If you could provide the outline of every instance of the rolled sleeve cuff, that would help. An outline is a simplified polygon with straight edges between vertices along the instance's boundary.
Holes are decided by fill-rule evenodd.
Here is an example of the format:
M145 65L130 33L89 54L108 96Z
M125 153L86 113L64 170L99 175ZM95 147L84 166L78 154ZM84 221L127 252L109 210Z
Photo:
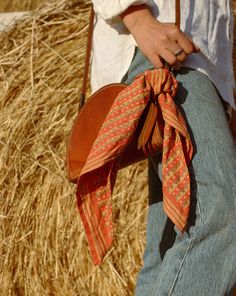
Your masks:
M152 0L141 0L143 1L125 0L113 1L109 0L93 0L94 10L96 14L97 14L107 22L110 23L115 23L121 21L120 15L129 7L133 5L137 5L144 4L151 6L152 2Z

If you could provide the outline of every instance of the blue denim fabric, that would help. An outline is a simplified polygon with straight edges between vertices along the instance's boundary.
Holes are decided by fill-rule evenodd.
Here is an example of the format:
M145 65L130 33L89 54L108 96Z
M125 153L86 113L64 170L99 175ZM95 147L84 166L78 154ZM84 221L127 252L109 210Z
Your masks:
M191 173L191 212L187 232L181 234L175 227L163 211L162 200L161 179L160 174L161 154L149 159L149 208L147 226L147 244L144 256L144 263L138 277L136 292L136 296L219 296L232 295L232 290L236 283L236 151L221 100L216 89L207 76L195 70L184 68L176 75L180 85L175 100L185 116L189 127L194 145L195 152L190 169ZM128 72L122 82L130 83L137 74L153 67L137 49L137 51Z

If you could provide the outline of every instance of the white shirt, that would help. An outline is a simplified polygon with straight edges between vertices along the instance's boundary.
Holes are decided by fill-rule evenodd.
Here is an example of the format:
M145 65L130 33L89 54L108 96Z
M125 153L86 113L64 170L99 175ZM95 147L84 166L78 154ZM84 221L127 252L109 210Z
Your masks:
M230 0L181 0L181 30L185 32L201 49L200 53L188 55L182 66L191 67L206 74L213 82L224 100L228 102L232 107L236 108L233 95L233 89L235 85L232 62L233 38L233 16L230 7ZM124 0L93 0L94 8L97 16L94 30L91 78L92 92L107 84L120 81L127 71L133 58L136 43L133 37L127 30L119 17L129 6L144 3L150 6L153 14L160 22L175 22L175 0L148 0L144 1Z
M14 25L14 24L17 20L21 19L25 16L29 15L30 12L24 11L18 11L16 12L8 12L0 13L0 31L2 31L8 28L8 26Z

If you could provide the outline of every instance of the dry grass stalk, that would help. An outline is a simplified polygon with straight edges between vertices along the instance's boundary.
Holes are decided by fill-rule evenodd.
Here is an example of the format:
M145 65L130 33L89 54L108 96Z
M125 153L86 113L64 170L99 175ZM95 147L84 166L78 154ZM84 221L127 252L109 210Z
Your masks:
M8 1L4 0L0 0L0 12L5 12L20 11L33 10L37 8L42 4L46 2L48 0L14 0Z
M0 34L1 47L0 52L0 119L1 123L0 138L0 185L1 189L0 210L0 244L0 295L106 295L132 295L137 273L140 266L144 243L147 189L146 184L146 167L145 163L123 170L119 176L113 197L115 229L115 239L113 248L101 267L92 267L84 233L76 206L74 185L67 183L65 163L66 140L76 114L78 105L78 95L81 83L85 49L85 43L89 6L82 1L57 1L46 5L4 33Z

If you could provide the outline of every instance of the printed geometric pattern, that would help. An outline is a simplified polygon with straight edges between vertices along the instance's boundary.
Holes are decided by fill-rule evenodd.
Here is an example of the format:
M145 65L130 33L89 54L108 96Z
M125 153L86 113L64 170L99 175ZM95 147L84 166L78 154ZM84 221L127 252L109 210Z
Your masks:
M94 143L79 177L77 187L77 198L79 211L85 230L92 258L95 265L100 264L111 246L113 235L111 196L118 169L119 158L130 142L143 112L148 103L152 102L149 113L158 117L155 121L151 120L145 124L152 127L152 145L148 145L146 131L149 129L143 128L139 140L139 148L148 154L153 147L159 147L162 151L163 205L168 216L181 231L185 229L189 213L190 195L190 180L187 166L192 157L192 146L184 118L178 110L173 99L177 90L177 82L174 76L166 69L147 70L137 77L133 83L125 88L116 98L95 142Z

